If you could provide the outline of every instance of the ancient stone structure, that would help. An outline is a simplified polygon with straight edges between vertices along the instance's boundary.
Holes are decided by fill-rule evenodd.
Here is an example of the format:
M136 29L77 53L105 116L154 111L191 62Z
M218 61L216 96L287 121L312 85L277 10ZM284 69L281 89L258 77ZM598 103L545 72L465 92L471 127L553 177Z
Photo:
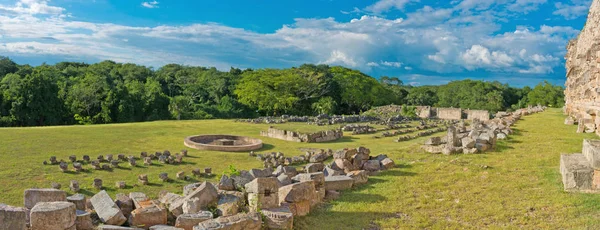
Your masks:
M468 120L472 120L476 119L480 121L485 121L490 120L490 113L486 110L466 110L465 113L467 114L467 118Z
M184 142L185 146L196 149L201 150L205 150L222 151L229 152L250 151L259 149L263 147L262 140L259 139L241 136L225 135L199 135L197 136L192 136L185 138Z
M451 120L458 120L462 119L462 109L458 108L436 108L436 114L438 119Z
M4 204L0 204L0 230L27 230L26 221L27 223L27 216L28 210L22 207L17 207L9 206Z
M301 133L292 131L284 130L277 129L271 126L267 131L261 131L261 136L264 136L284 140L297 142L316 143L333 141L343 137L343 133L341 129L335 130L320 131L318 132L306 134L307 133Z
M565 93L565 112L582 126L586 127L578 130L578 132L600 133L600 65L600 1L593 0L586 23L583 29L576 39L570 41L567 47L566 64L567 77Z
M562 154L560 161L560 172L562 175L563 186L566 191L600 192L600 140L592 140L584 139L582 147L582 153L570 154Z
M444 138L434 137L426 140L422 147L426 152L435 153L441 153L446 155L460 153L468 154L485 152L489 150L495 149L497 140L506 138L513 133L511 127L521 116L544 111L545 107L530 107L532 108L518 110L512 113L505 113L491 120L482 121L474 119L470 127L466 127L464 123L460 122L453 126L448 127L447 134Z

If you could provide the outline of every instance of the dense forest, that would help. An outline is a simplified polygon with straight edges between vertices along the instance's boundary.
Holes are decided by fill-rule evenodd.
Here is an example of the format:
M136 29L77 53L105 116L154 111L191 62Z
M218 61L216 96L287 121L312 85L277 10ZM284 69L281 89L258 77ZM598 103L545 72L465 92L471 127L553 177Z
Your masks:
M404 105L425 105L445 107L455 107L495 111L515 109L538 104L560 108L564 105L563 87L543 82L534 87L514 88L502 83L469 80L455 81L445 85L416 87L404 84L400 79L392 77L382 77L378 80L359 71L338 66L316 65L307 64L289 69L242 69L232 68L227 73L214 68L196 67L173 64L165 65L157 70L134 64L124 64L107 61L94 64L67 62L33 67L29 65L18 65L8 58L0 56L0 126L35 126L132 122L175 119L243 118L270 115L356 114L376 106L391 104Z

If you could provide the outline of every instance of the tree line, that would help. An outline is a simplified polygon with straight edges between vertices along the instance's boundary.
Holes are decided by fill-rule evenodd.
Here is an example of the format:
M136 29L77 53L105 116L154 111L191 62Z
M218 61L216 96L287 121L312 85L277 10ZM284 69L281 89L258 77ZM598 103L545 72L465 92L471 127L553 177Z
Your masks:
M140 65L108 61L92 64L73 62L61 62L54 65L43 64L39 66L19 65L6 57L0 57L0 126L33 126L135 122L176 119L245 118L266 115L277 115L356 114L376 106L391 104L422 105L476 109L495 111L520 108L538 104L560 108L564 104L563 87L543 82L534 87L517 88L497 82L464 80L438 86L413 86L404 84L400 79L392 77L382 77L378 80L359 71L338 66L316 65L308 64L286 69L244 69L232 68L228 71L222 71L212 68L168 64L156 70Z

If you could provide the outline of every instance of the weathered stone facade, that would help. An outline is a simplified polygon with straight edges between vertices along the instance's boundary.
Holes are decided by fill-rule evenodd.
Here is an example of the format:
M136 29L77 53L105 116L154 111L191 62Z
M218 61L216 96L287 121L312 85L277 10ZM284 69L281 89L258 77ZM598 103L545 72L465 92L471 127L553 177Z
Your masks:
M571 40L567 46L566 65L567 76L565 94L565 112L577 121L581 127L577 132L595 132L600 135L600 32L600 0L594 0L591 6L586 24L577 39Z
M264 136L284 140L297 142L316 143L332 141L339 139L343 137L343 131L339 129L337 130L330 130L317 132L308 134L291 131L278 129L271 127L266 131L261 131L261 136Z
M458 108L436 108L437 112L436 111L437 118L447 120L458 120L462 119L462 109Z
M477 119L481 121L486 121L490 119L490 113L486 110L466 110L467 118L468 120L472 120Z
M420 118L425 119L436 119L434 118L445 120L457 120L466 119L470 120L477 119L481 121L486 121L490 119L490 115L489 111L485 110L463 110L459 108L438 108L427 106L417 106L417 114Z

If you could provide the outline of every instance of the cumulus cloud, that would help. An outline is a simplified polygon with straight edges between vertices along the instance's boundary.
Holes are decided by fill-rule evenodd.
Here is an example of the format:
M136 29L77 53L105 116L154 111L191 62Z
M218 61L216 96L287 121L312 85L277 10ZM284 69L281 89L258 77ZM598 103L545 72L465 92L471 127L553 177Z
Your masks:
M159 2L157 1L153 1L151 2L143 2L141 5L146 8L159 8Z
M261 33L214 23L208 23L174 26L162 26L148 27L79 21L57 15L65 13L63 8L48 5L48 1L22 0L21 5L7 6L0 5L0 9L30 6L35 3L57 8L54 16L37 16L30 12L50 12L39 10L0 14L0 53L10 56L15 55L27 56L42 55L56 56L62 59L72 59L92 61L105 59L157 66L169 63L209 66L227 69L231 66L243 68L272 67L286 67L307 63L318 63L347 66L365 71L390 70L461 75L466 71L482 70L494 73L544 74L553 72L555 68L563 68L562 60L565 44L579 32L572 27L543 25L538 27L520 26L513 31L501 32L501 17L489 11L465 14L464 10L486 9L502 2L507 6L511 4L521 4L527 6L544 3L538 0L497 0L459 1L446 8L423 6L401 18L390 18L368 15L345 21L328 18L317 19L299 18L271 33ZM414 1L381 1L367 8L374 12L402 8Z
M5 11L12 13L36 15L37 14L54 15L58 15L62 13L65 9L61 7L51 6L48 5L49 1L43 0L19 0L15 5L11 6L6 6L0 5L0 12Z
M381 13L386 12L392 9L404 10L404 7L408 4L412 2L419 2L419 0L380 0L378 1L372 5L366 7L366 10L377 14Z
M559 15L563 17L568 20L570 20L585 16L587 15L590 6L592 1L590 0L571 0L570 3L555 2L555 6L556 10L552 13L555 15Z

